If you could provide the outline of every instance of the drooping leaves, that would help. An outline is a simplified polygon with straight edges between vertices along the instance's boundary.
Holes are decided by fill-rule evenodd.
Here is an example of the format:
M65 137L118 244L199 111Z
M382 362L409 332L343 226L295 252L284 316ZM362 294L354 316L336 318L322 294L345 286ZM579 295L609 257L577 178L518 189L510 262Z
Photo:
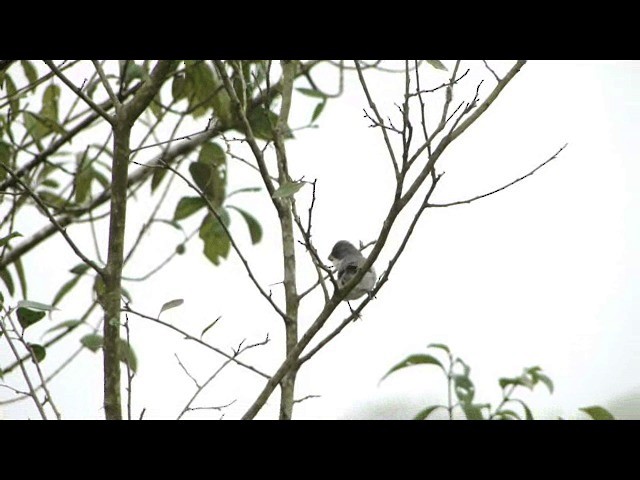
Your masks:
M380 381L384 380L388 376L392 373L401 369L417 365L435 365L439 367L445 372L445 369L441 362L438 359L431 355L425 354L415 354L409 356L394 366L384 375Z
M199 237L204 241L204 254L214 265L219 265L221 258L227 258L231 246L230 241L223 227L220 223L210 212L204 219L199 231ZM218 212L227 229L230 223L230 218L227 211L221 207Z
M184 197L180 199L176 207L173 218L175 221L180 220L186 218L206 206L205 200L198 196L199 197Z
M258 243L262 238L263 233L262 228L259 222L250 214L244 210L238 207L232 206L228 206L239 212L244 219L246 223L250 233L252 244Z

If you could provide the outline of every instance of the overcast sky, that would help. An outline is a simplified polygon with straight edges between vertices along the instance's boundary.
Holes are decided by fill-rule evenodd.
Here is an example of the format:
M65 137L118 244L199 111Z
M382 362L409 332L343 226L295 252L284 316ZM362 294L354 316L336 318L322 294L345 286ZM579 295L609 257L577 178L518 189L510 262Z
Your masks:
M499 187L524 174L568 144L559 157L531 177L505 191L468 205L427 210L388 282L362 316L300 371L295 396L320 395L296 405L294 419L409 418L427 404L446 401L445 381L433 367L412 367L377 384L386 371L409 354L424 352L428 343L445 343L471 367L478 402L495 402L501 398L497 378L518 375L524 367L540 365L557 387L552 396L543 387L522 395L537 415L582 418L577 408L600 403L620 415L631 415L615 399L640 394L640 328L637 321L639 272L638 183L639 176L640 62L530 61L481 119L447 150L436 170L446 172L431 201L443 203L472 197ZM336 240L374 241L394 191L391 164L379 131L362 115L367 103L354 74L346 75L344 95L328 103L315 128L297 130L287 146L292 178L317 179L317 198L314 210L314 242L326 258ZM235 254L216 268L204 258L197 235L184 254L146 282L126 285L134 299L133 308L154 316L165 301L182 297L184 305L163 313L161 318L196 335L215 318L223 316L205 338L225 351L244 339L251 344L269 335L271 343L246 353L243 360L273 373L283 357L283 327L265 300L255 292ZM145 408L145 418L175 418L195 390L173 354L202 382L218 368L221 357L156 324L131 316L133 346L139 358L139 372L134 381L133 415ZM280 238L273 206L264 192L234 196L227 202L247 209L264 225L264 240L253 247L241 218L232 215L232 230L263 286L281 282ZM51 382L52 393L65 418L103 418L101 356L85 350L64 375ZM55 238L39 253L24 259L30 278L30 299L49 303L77 260L66 244ZM203 406L226 405L225 418L239 418L262 388L264 380L237 366L225 369L195 403ZM158 227L126 274L133 277L144 273L182 240L171 228ZM371 72L367 79L382 115L398 119L394 103L401 103L403 76ZM229 160L229 189L260 185L260 178L244 164ZM148 187L129 211L127 238L131 245L152 204L144 200ZM47 326L80 315L91 292L87 281L82 302L65 302ZM290 126L306 125L317 100L295 97ZM323 306L319 291L301 305L300 329L303 333ZM0 406L4 418L38 418L31 402ZM300 290L314 282L315 272L301 247L298 251ZM467 62L472 71L457 100L475 89L476 72L486 76L481 62ZM394 234L375 265L382 272L401 237ZM278 390L257 418L277 418ZM177 182L165 215L171 216L176 200L189 191ZM306 212L311 190L305 186L296 197L300 209ZM326 325L335 326L350 312L344 303ZM220 411L190 412L185 418L219 418ZM448 74L426 69L434 86L445 81ZM89 252L93 248L90 237L80 239L78 227L69 230ZM328 68L321 83L332 91L337 88ZM32 217L37 224L19 226L25 234L42 226L41 218ZM66 357L51 350L47 360L56 365ZM201 221L200 213L187 222L187 232ZM493 85L489 75L481 92L483 99ZM274 298L282 302L282 287L273 285ZM67 354L77 346L76 337L65 344ZM510 62L495 62L495 68L503 72ZM3 364L11 359L7 352L0 352ZM399 225L407 225L410 216L402 216Z

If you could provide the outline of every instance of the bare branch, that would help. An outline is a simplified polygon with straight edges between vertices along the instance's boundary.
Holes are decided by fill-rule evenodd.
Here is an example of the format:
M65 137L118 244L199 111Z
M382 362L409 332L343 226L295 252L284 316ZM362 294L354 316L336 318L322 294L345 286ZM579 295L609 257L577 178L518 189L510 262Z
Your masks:
M509 183L490 192L464 200L442 204L428 204L427 207L447 207L464 204L467 204L480 199L485 198L508 188L525 179L533 174L553 160L566 148L568 144L564 144L558 151L545 161L526 174L516 179Z
M122 310L138 315L139 317L147 319L171 329L183 335L186 339L191 340L221 355L239 365L267 379L271 378L270 376L255 368L236 359L232 356L194 336L172 325L157 318L149 316L133 310L127 305Z
M485 66L493 75L497 82L501 82L502 80L489 65L487 61L486 60L482 60Z

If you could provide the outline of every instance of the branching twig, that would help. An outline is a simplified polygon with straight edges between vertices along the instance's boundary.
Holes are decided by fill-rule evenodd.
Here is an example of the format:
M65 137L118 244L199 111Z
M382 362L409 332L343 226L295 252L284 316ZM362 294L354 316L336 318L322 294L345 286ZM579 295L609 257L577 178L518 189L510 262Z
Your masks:
M137 311L132 310L129 306L125 306L122 310L123 311L129 312L139 316L139 317L147 319L173 330L183 335L186 339L194 341L234 362L235 363L267 379L271 378L270 376L254 367L244 363L236 359L232 356L226 353L220 349L211 345L196 337L172 325L157 318L149 316Z
M98 114L104 118L109 124L114 125L115 121L113 117L105 112L101 107L94 102L83 92L70 81L52 62L48 60L44 60L44 62L53 72L60 79L78 96Z

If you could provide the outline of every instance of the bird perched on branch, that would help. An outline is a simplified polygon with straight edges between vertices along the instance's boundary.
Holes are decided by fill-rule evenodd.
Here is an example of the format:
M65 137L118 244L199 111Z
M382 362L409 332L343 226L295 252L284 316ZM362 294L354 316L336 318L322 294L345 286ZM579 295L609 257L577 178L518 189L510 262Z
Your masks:
M357 248L347 241L341 240L335 244L328 258L333 264L337 273L337 281L339 288L343 288L356 274L358 270L365 262L365 258ZM347 295L344 299L346 301L356 299L370 292L373 288L377 278L373 265L365 274L360 281Z

